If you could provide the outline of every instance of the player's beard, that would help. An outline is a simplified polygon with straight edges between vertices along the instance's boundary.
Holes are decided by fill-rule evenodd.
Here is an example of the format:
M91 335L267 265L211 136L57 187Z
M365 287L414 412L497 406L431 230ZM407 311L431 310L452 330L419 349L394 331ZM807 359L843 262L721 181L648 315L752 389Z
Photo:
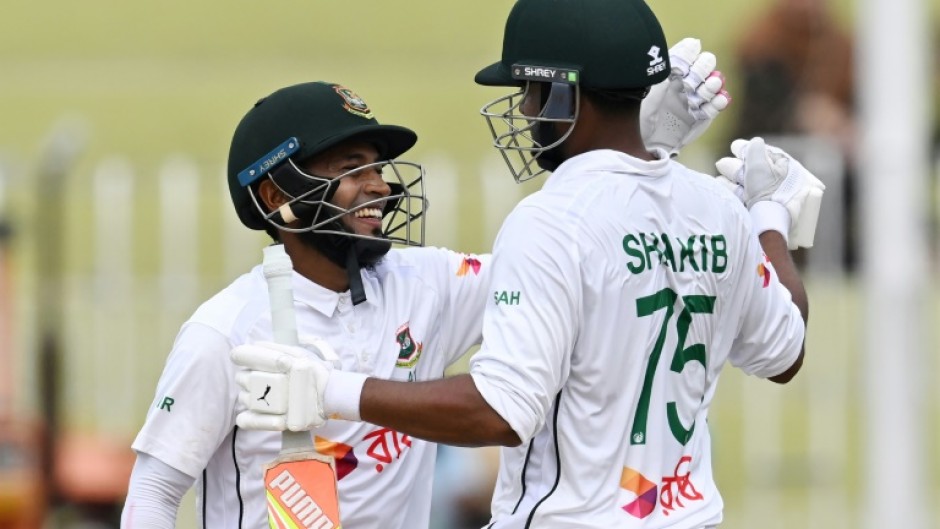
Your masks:
M556 122L548 121L539 121L532 131L532 137L536 145L542 147L549 146L553 147L542 150L535 155L535 161L541 169L552 172L568 158L561 149L563 134L559 132L559 127ZM550 96L554 88L548 89L548 85L542 84L539 94L541 114L551 114L557 112L549 109L550 103ZM573 115L570 100L564 99L567 103L569 115ZM573 122L568 127L574 127ZM571 131L567 130L565 134Z
M537 153L535 157L535 161L540 168L547 171L552 172L567 159L561 148L561 144L558 144L551 148L543 150ZM561 137L556 128L555 123L549 122L540 122L534 128L532 132L532 136L537 145L543 146L556 144L560 141Z
M297 234L300 241L323 255L332 262L343 269L347 266L348 254L350 250L354 251L360 266L364 268L372 268L381 261L391 248L391 241L385 240L383 234L377 229L371 236L382 238L384 240L366 239L331 233L305 232ZM352 233L350 229L339 219L324 228Z

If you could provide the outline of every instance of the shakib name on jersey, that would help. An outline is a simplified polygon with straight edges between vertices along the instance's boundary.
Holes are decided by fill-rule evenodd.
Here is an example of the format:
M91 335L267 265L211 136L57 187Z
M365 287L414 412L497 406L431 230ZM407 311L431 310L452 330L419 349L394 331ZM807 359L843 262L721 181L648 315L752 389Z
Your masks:
M630 233L624 236L622 244L625 252L631 259L627 262L626 267L632 274L638 274L651 269L655 265L666 264L675 272L683 272L687 271L721 273L726 270L728 261L726 236L719 234L710 235L696 234L679 237L664 233L659 234L640 232L636 234Z

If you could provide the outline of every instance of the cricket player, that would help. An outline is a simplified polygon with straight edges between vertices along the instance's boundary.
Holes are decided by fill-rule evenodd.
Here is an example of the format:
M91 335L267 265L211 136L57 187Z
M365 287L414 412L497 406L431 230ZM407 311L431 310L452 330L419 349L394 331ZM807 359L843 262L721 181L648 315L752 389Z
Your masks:
M481 337L484 306L491 298L490 255L469 255L438 248L406 248L423 245L423 233L414 221L424 215L423 171L419 165L397 159L416 143L416 133L404 127L379 124L365 100L350 89L337 84L317 82L284 87L261 100L240 121L230 146L228 179L233 203L240 220L248 229L265 230L284 245L294 264L293 288L300 340L337 351L337 371L405 382L436 379ZM259 265L203 304L181 328L156 389L155 399L133 446L138 455L122 517L122 528L175 528L180 499L195 483L199 528L267 528L263 467L277 456L281 442L279 432L242 429L234 421L246 407L239 400L235 366L229 358L232 347L273 340L267 287ZM331 421L314 432L317 451L335 457L342 522L346 529L428 527L436 444L384 426L355 421ZM701 53L696 40L686 40L675 48L688 62L660 87L662 97L646 112L648 139L675 151L701 133L728 101L712 54ZM269 392L253 396L253 405L269 406ZM338 402L346 400L344 385L336 385ZM390 249L393 242L406 247Z
M249 344L232 349L233 359L256 376L273 377L290 393L293 368L318 370L318 385L306 400L290 402L299 416L313 416L308 425L362 420L420 439L459 445L503 445L490 528L711 528L722 522L722 500L712 475L708 411L725 363L778 383L788 383L801 369L807 302L803 286L788 253L788 239L802 214L802 204L817 181L795 160L757 138L734 144L735 156L721 164L728 178L723 182L691 170L672 160L667 150L648 147L641 134L641 102L653 86L668 78L671 66L661 25L643 0L517 0L505 26L502 59L476 74L477 83L519 90L483 108L496 142L517 181L551 171L541 190L524 199L507 218L498 235L490 265L481 350L472 359L469 373L440 380L403 383L340 370L291 348L267 344ZM246 428L284 427L284 419L252 405L235 420ZM262 372L271 354L290 367L285 373Z

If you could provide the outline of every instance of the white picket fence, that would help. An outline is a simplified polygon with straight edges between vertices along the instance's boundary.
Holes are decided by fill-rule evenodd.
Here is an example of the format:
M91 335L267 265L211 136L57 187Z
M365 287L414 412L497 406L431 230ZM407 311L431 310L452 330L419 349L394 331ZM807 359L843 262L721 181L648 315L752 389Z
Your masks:
M63 236L66 277L62 289L64 374L61 384L64 427L131 440L153 399L154 387L178 327L201 302L259 261L266 236L243 228L232 211L222 163L198 161L184 155L170 155L156 167L147 167L119 155L95 162L91 171L72 174L63 182L66 212ZM793 141L790 150L804 152L804 161L828 186L816 247L808 255L806 280L814 310L804 371L793 384L783 387L728 371L723 377L710 425L715 439L714 457L716 473L726 498L726 528L851 528L861 525L860 482L864 477L860 422L866 418L860 406L859 301L858 284L840 270L842 231L839 194L842 167L822 143ZM466 171L445 155L424 156L430 202L427 238L430 244L471 251L486 251L506 214L521 197L538 185L517 186L495 155ZM34 409L37 374L31 362L37 348L35 289L37 278L29 274L31 245L17 245L16 293L15 380L22 380L20 406ZM929 423L938 425L937 406L930 407ZM938 361L938 339L933 336L933 362ZM481 211L469 211L465 202L481 204ZM940 490L936 476L931 484L934 497ZM936 456L924 464L937 468Z

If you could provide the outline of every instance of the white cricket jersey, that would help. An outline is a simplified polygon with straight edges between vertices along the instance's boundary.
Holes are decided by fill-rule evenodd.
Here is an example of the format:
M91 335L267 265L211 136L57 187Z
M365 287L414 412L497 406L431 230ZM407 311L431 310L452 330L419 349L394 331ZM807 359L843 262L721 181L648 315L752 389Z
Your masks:
M725 360L750 374L762 377L778 375L796 362L805 330L801 315L764 256L745 208L712 178L687 169L659 151L660 160L647 162L607 149L577 156L561 165L538 192L521 201L504 223L494 247L491 282L492 295L485 310L483 346L471 361L471 375L484 398L509 423L523 441L520 447L502 449L499 475L492 505L492 528L701 528L721 522L722 501L712 477L707 413Z
M268 528L262 473L264 465L272 461L280 451L281 433L240 430L235 425L236 414L245 408L237 403L238 389L229 350L248 341L272 340L268 291L259 265L203 304L181 328L157 387L156 397L133 447L197 479L197 517L200 529ZM392 250L375 269L362 272L367 301L353 307L348 291L340 294L323 288L295 273L293 282L299 339L319 337L332 344L341 358L343 370L366 373L379 378L404 381L442 378L445 368L480 340L484 307L488 294L488 256L465 255L434 248ZM428 527L436 445L367 423L333 420L314 432L317 451L335 456L343 529L392 528L410 529Z

